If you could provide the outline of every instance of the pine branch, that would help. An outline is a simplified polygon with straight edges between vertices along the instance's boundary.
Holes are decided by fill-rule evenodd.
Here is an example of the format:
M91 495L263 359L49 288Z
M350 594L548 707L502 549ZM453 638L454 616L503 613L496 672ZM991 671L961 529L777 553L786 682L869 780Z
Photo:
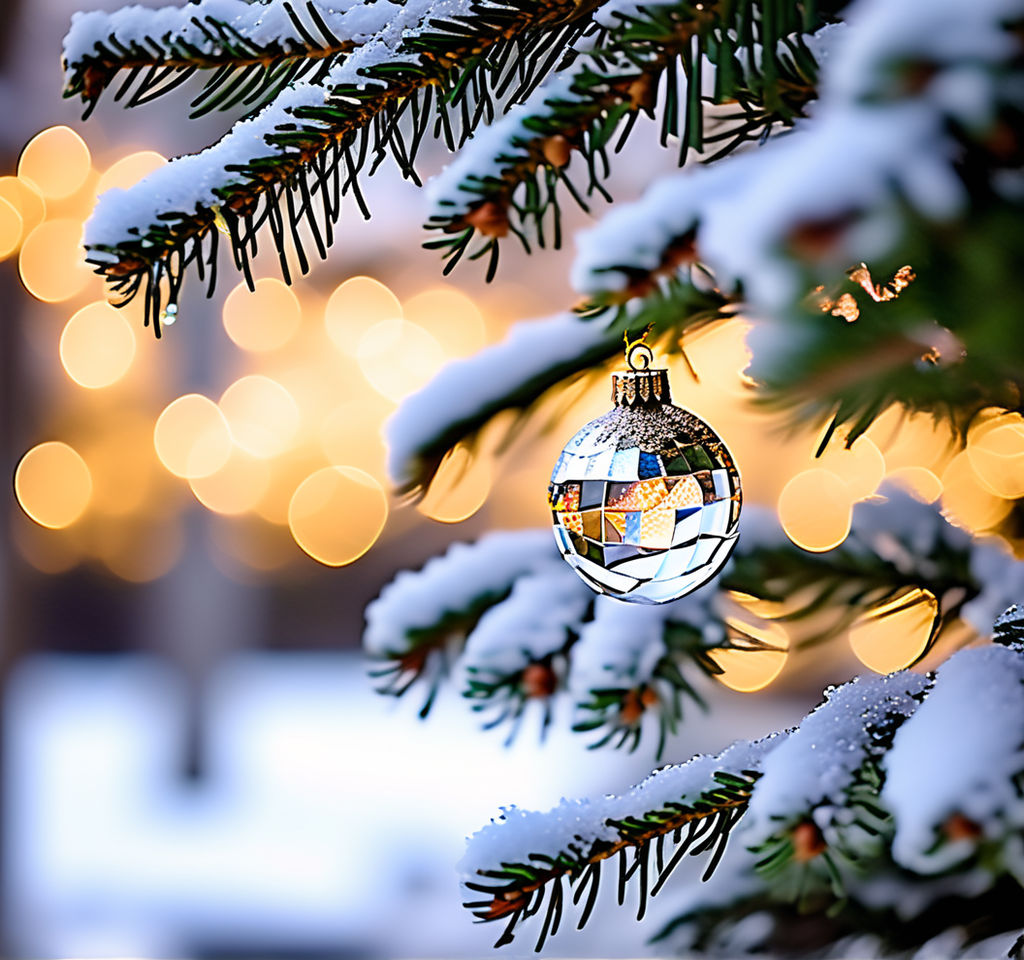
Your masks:
M569 700L576 714L573 731L594 736L589 747L637 748L644 736L654 736L657 757L683 721L685 704L705 707L699 684L722 671L710 654L727 648L755 655L769 646L722 611L715 593L773 604L797 594L807 599L779 619L808 626L804 645L823 644L866 615L889 616L901 609L898 599L927 592L936 598L935 614L919 659L968 611L974 614L1002 601L1000 583L981 576L974 559L979 548L931 507L900 493L855 507L852 532L843 547L820 555L796 549L786 538L773 511L749 505L744 509L737 549L715 586L667 604L640 608L593 596L560 559L547 530L492 534L471 545L459 544L417 572L404 572L367 610L366 648L371 655L387 662L375 675L390 678L381 692L400 696L418 682L428 684L427 712L444 679L457 667L464 694L489 728L507 724L511 741L530 703L540 705L542 733L551 722L559 701Z
M512 232L530 253L531 244L561 246L560 193L565 193L585 211L594 192L611 199L603 184L610 172L609 150L622 150L640 113L660 118L662 146L678 138L680 166L691 150L709 151L708 162L726 155L745 142L766 137L773 127L790 126L815 94L816 63L798 31L787 36L768 63L759 64L736 38L738 22L751 17L751 11L732 4L683 2L635 8L616 14L614 4L597 14L603 29L594 52L585 51L536 91L527 101L466 145L459 158L429 185L435 206L426 226L447 235L424 245L444 251L447 273L469 249L475 233L484 238L470 259L481 258L496 249L501 238ZM757 4L756 28L743 39L760 52L760 30L769 18L769 5ZM707 103L734 105L706 132L705 108ZM797 28L798 5L785 8L788 28ZM585 168L574 184L569 171L577 155ZM713 90L703 93L703 74L711 74Z
M369 655L387 664L371 672L371 676L385 679L378 692L400 697L416 684L427 685L428 694L419 715L427 716L443 680L448 676L452 662L486 613L510 596L518 579L551 562L550 543L546 530L492 533L472 545L456 544L443 556L430 560L419 573L401 573L366 610L366 630L362 640Z
M800 420L830 415L851 427L851 442L892 401L961 421L985 404L1020 406L1019 352L996 334L1020 308L1019 285L1011 262L1022 222L1020 193L1008 188L1009 167L1020 162L1019 136L1020 110L1016 91L1024 61L1014 31L993 8L985 8L971 21L970 34L923 62L918 42L895 43L876 57L858 43L839 44L824 64L822 90L813 121L755 151L657 183L639 203L617 209L595 228L578 238L575 285L597 303L617 303L674 269L679 252L708 266L724 288L741 294L759 320L750 341L754 351L753 375ZM922 8L912 31L895 8L873 8L859 28L876 36L948 36L944 7ZM857 281L844 288L846 270L866 260L877 281L889 280L908 265L920 278L892 302ZM987 77L985 103L973 108L940 94L969 63ZM978 294L994 288L1011 292L997 297Z
M86 228L87 260L109 280L111 289L123 304L142 292L146 298L146 317L158 334L162 303L176 300L185 271L192 269L209 280L208 294L216 283L216 225L229 234L236 267L252 283L250 264L257 251L257 231L267 223L285 281L290 281L293 258L302 273L308 270L306 231L321 259L331 244L343 194L351 192L366 215L356 179L366 163L377 166L390 152L407 177L418 178L413 165L417 148L436 110L436 128L451 136L450 107L459 113L464 134L495 111L490 81L514 69L526 74L545 69L549 50L560 50L587 29L592 0L464 0L464 13L453 14L449 3L438 1L438 6L404 5L375 36L328 71L321 84L289 85L273 102L205 152L175 160L129 191L116 191L100 204Z
M683 765L661 769L627 794L598 802L566 801L545 815L506 809L502 819L473 836L462 864L467 890L485 897L465 904L481 922L507 921L496 947L512 942L518 925L532 916L544 914L535 950L541 950L548 936L557 932L565 905L563 882L567 882L576 906L586 897L576 928L583 929L595 905L603 864L614 856L618 861L618 901L624 903L628 883L635 878L638 891L637 919L643 918L649 896L656 896L684 856L711 852L705 875L710 877L722 855L731 830L746 809L766 742L737 744L718 757L699 757ZM514 851L518 845L520 860L504 860L496 867L491 860L496 851ZM543 822L545 830L542 850L525 853L537 840L530 835Z
M498 945L509 943L519 923L535 914L544 916L537 948L558 928L563 906L562 880L568 880L576 902L589 895L580 927L587 921L601 862L617 852L620 857L619 903L629 877L639 877L640 916L686 848L685 843L666 861L657 840L698 812L721 824L719 854L727 836L735 838L718 872L716 855L701 884L683 891L684 910L659 936L691 932L685 947L714 953L714 935L756 911L780 923L799 913L817 916L833 940L849 930L877 930L885 942L916 946L958 921L970 921L965 942L1017 928L1024 895L1017 869L1024 780L1024 660L1018 647L995 645L960 651L931 678L904 671L884 677L859 678L837 688L791 732L751 744L740 742L720 757L699 757L681 766L663 768L629 795L596 801L566 801L548 813L526 813L513 809L472 838L463 865L468 888L487 897L466 904L481 921L509 920ZM969 857L974 877L961 889L933 877ZM893 923L893 894L880 896L878 884L888 891L903 889L916 896L900 902L899 923ZM702 781L723 768L733 773L714 776L727 790L707 793ZM1001 628L1003 635L1024 619L1015 608ZM758 944L785 928L758 925ZM725 940L725 956L756 946ZM949 894L964 895L976 909L955 900ZM645 846L655 846L654 868ZM978 703L978 690L986 691L984 706ZM963 816L968 804L977 821ZM635 846L632 860L621 852Z
M853 934L877 936L879 954L911 952L942 933L944 956L996 955L968 949L976 941L1019 928L1024 893L1014 852L1024 837L1020 831L1024 775L1024 660L1012 639L1010 646L994 645L960 651L940 667L934 679L917 678L924 688L911 694L914 703L883 722L882 736L857 736L854 751L846 749L850 731L819 723L821 736L800 741L812 717L824 718L825 705L814 713L766 761L730 858L708 885L685 892L682 912L658 936L672 936L676 949L733 955L759 947L772 953L800 954L809 948L787 938L810 918L822 939L811 941L845 956L842 937ZM738 921L755 912L763 914L756 942L739 944L729 936ZM1016 608L1000 619L1011 632L1022 616ZM962 926L959 949L949 936ZM832 762L839 761L842 775L837 778ZM872 683L898 681L903 674ZM854 953L868 950L863 939ZM788 803L786 797L812 801ZM842 762L852 752L853 764Z
M212 71L199 95L194 99L192 117L242 104L250 107L273 97L290 83L303 79L316 83L339 57L353 50L367 33L381 29L400 7L385 0L337 12L317 0L266 0L260 3L218 0L217 4L192 2L182 7L143 8L130 6L113 13L94 11L75 14L64 44L65 97L80 97L87 117L121 72L129 73L114 96L128 108L145 104L177 88L198 71Z
M562 387L584 376L600 376L604 363L621 354L624 333L636 338L652 323L656 324L651 341L669 354L683 350L680 338L730 314L731 302L708 283L706 278L695 273L693 279L679 278L648 289L645 297L617 307L583 307L578 315L566 314L514 326L504 341L480 351L473 357L448 364L429 385L406 399L387 424L389 474L401 494L420 494L428 487L445 455L459 443L473 443L483 427L504 411L516 411L506 442L510 442L556 387Z

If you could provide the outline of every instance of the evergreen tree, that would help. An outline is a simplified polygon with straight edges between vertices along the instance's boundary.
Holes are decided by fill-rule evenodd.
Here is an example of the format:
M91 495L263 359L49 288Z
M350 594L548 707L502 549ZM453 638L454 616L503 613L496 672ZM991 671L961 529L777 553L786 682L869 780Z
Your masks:
M513 329L506 340L448 368L398 410L390 426L391 473L401 492L422 493L448 452L509 410L526 417L555 385L605 364L645 331L668 352L688 333L742 312L751 318L752 370L762 400L785 409L794 422L828 422L823 446L841 427L850 445L892 404L950 422L961 442L980 416L1020 411L1024 346L1014 327L1024 306L1019 250L1024 249L1024 4L1019 0L854 0L850 4L791 0L366 0L336 10L325 0L202 0L179 7L76 14L65 42L66 95L80 97L89 112L108 88L129 108L149 102L203 72L193 115L243 105L251 111L212 148L175 160L129 190L106 193L86 229L87 256L121 303L140 295L156 335L189 273L214 293L221 234L248 284L258 241L272 241L286 281L328 250L345 197L368 217L359 182L390 156L417 183L416 152L428 134L458 154L431 185L430 242L450 270L462 259L483 259L492 277L504 242L533 251L561 244L561 206L604 195L611 166L642 113L658 122L661 144L685 167L578 237L573 282L584 301L572 311ZM715 596L729 590L763 602L792 601L786 618L813 623L813 640L827 640L866 610L897 606L915 588L936 598L928 646L964 619L995 642L956 653L933 676L904 672L839 686L796 729L658 771L625 796L568 803L544 814L511 810L472 839L463 867L474 915L505 924L501 945L529 921L540 945L559 927L570 887L581 927L593 910L605 860L617 860L619 901L635 885L641 913L686 853L707 857L706 883L674 889L679 915L661 934L671 945L716 953L820 951L865 934L885 950L913 950L939 937L947 954L1000 935L1008 946L1024 926L1024 620L1024 568L1006 551L952 526L934 507L895 496L856 507L852 534L840 549L813 555L790 544L767 511L746 507L737 551L715 584L680 600L644 609L594 595L559 559L547 530L492 534L398 577L367 611L366 643L386 693L423 690L424 714L457 660L465 694L491 725L516 725L528 704L570 698L593 745L634 747L646 733L665 740L700 696L697 678L717 671L712 649L763 650L765 642L722 616ZM1009 545L1019 544L1023 486L998 531Z

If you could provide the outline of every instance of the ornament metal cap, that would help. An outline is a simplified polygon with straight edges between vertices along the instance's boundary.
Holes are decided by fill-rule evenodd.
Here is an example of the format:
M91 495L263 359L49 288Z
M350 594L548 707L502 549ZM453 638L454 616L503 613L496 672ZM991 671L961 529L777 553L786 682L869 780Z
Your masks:
M617 372L612 374L612 400L618 406L636 406L650 404L671 403L671 396L667 369L649 369L654 353L641 339L631 344L627 339L626 358L630 370Z

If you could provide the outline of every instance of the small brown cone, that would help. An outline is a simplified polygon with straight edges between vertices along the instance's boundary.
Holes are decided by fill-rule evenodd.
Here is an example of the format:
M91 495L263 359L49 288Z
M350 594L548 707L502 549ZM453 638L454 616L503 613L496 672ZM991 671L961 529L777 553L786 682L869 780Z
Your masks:
M474 228L483 235L493 237L503 237L507 235L509 230L509 223L507 213L504 207L497 202L488 200L484 202L471 210L465 216L465 222Z
M557 676L549 665L538 663L531 663L523 670L522 681L522 688L527 697L534 698L545 698L551 696L557 688L558 680Z
M812 822L808 820L800 823L793 830L791 836L794 852L793 857L796 862L805 863L815 858L825 851L827 846L819 828Z
M545 159L551 166L557 169L565 167L570 161L572 150L572 146L569 140L563 135L557 134L544 140L542 146L542 152Z

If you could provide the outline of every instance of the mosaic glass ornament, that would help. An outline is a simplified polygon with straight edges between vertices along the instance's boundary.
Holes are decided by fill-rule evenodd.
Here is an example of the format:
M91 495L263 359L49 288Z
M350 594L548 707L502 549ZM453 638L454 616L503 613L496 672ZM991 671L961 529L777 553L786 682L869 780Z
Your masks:
M718 435L699 416L671 404L667 370L648 368L653 355L645 344L635 343L626 348L630 370L612 375L613 410L584 426L567 444L554 467L548 493L555 537L564 559L593 590L624 601L651 604L669 602L691 592L713 577L725 563L737 539L741 497L740 477L732 456Z

